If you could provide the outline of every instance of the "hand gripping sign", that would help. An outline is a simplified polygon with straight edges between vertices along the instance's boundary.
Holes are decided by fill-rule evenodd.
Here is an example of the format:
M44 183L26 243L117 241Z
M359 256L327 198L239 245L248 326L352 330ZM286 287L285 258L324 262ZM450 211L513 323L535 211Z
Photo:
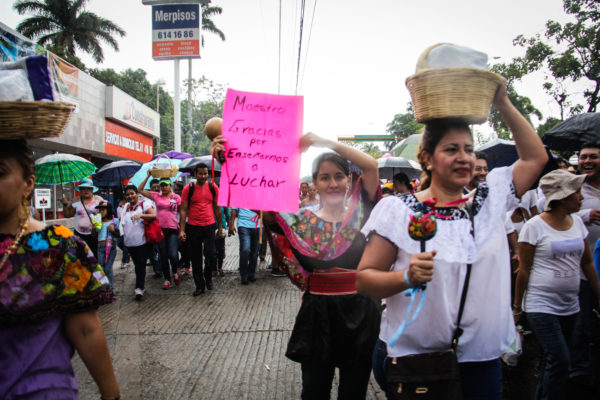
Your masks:
M298 210L298 191L300 175L300 159L299 142L302 130L303 112L303 96L287 96L247 92L228 89L226 96L223 115L222 135L227 139L225 155L226 161L222 168L221 185L218 204L224 206L296 213Z

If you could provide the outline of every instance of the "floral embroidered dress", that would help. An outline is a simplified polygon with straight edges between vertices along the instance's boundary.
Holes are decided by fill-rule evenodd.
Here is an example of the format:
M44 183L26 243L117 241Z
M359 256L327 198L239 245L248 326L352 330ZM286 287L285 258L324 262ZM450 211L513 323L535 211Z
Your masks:
M74 349L64 333L63 319L66 314L89 310L113 301L113 295L109 288L107 279L87 245L65 226L51 226L40 231L24 235L17 249L8 259L0 271L0 370L0 399L20 398L33 399L50 398L77 399L77 386L70 360ZM15 240L12 235L0 234L0 258Z
M275 261L304 293L303 299L287 349L286 357L298 362L318 360L340 366L370 362L372 351L377 338L380 310L376 301L356 293L355 284L355 273L366 244L365 238L360 232L374 204L368 201L368 194L362 190L361 180L355 186L345 219L340 223L334 223L321 219L312 211L302 208L298 214L276 214L277 226L270 226L275 233L273 251Z

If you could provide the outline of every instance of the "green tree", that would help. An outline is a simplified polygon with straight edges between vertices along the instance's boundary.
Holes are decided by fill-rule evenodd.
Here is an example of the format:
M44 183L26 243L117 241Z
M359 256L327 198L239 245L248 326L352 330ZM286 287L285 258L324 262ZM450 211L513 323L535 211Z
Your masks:
M216 35L223 41L225 41L225 34L219 29L216 26L212 20L213 16L222 14L222 8L217 6L211 6L202 4L202 30L208 32L212 33ZM202 36L201 43L202 47L204 47L204 36Z
M187 81L186 84L191 92L191 104L187 100L183 102L182 108L186 107L189 103L192 107L192 118L191 125L187 114L182 116L182 126L187 127L182 142L182 146L186 152L197 155L209 154L210 141L206 137L204 130L205 123L212 117L222 117L222 113L224 102L226 87L222 84L216 83L204 76L199 79L192 79Z
M547 21L544 36L538 35L529 38L519 35L512 43L525 49L525 56L514 58L508 68L517 80L535 71L543 71L545 75L545 82L543 88L559 105L561 112L561 119L584 110L596 113L600 98L600 3L596 0L563 0L563 7L566 13L574 17L574 21L564 24L551 20ZM583 95L586 105L576 103L568 89L574 86L573 82L584 85Z
M420 133L424 126L423 124L417 122L415 119L412 103L408 103L405 113L396 114L392 122L388 123L386 129L388 133L395 136L395 140L386 142L385 145L386 150L390 150L398 143L402 140L413 134Z
M64 49L63 58L66 54L76 56L76 48L90 54L96 62L101 63L104 57L100 42L104 42L118 51L118 44L114 38L115 34L121 37L125 36L125 31L111 21L103 18L89 11L85 11L84 7L88 0L17 0L12 7L21 15L28 14L34 14L20 23L16 30L28 37L35 38L40 45L51 45Z
M383 154L381 150L376 144L372 143L363 143L359 148L361 149L360 150L367 154L371 155L372 157L376 159L380 158Z
M522 76L519 72L515 70L512 64L506 64L500 63L492 66L492 71L504 76L507 80L507 93L509 98L513 104L528 121L532 124L531 116L535 116L539 121L543 118L542 114L533 104L530 98L519 94L514 87L514 83ZM498 110L493 106L490 111L489 122L499 138L504 139L512 139L510 131L504 120Z

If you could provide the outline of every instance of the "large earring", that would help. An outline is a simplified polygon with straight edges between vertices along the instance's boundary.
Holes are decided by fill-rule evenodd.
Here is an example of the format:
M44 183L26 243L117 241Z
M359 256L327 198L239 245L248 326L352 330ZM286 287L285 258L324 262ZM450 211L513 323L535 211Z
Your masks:
M28 198L24 196L18 211L19 220L23 221L28 219L30 214L30 209L29 207L30 203Z

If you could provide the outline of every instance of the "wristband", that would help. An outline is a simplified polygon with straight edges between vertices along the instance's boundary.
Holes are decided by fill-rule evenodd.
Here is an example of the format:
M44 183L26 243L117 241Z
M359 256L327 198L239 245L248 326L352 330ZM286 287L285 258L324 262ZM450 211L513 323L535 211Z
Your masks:
M407 284L409 287L413 287L413 286L410 281L408 277L408 269L405 269L404 275L404 279Z
M513 304L512 307L514 309L520 309L522 308L521 305L519 305Z
M518 312L516 312L513 310L512 314L514 315L512 316L517 316L522 314L523 312L522 310Z

